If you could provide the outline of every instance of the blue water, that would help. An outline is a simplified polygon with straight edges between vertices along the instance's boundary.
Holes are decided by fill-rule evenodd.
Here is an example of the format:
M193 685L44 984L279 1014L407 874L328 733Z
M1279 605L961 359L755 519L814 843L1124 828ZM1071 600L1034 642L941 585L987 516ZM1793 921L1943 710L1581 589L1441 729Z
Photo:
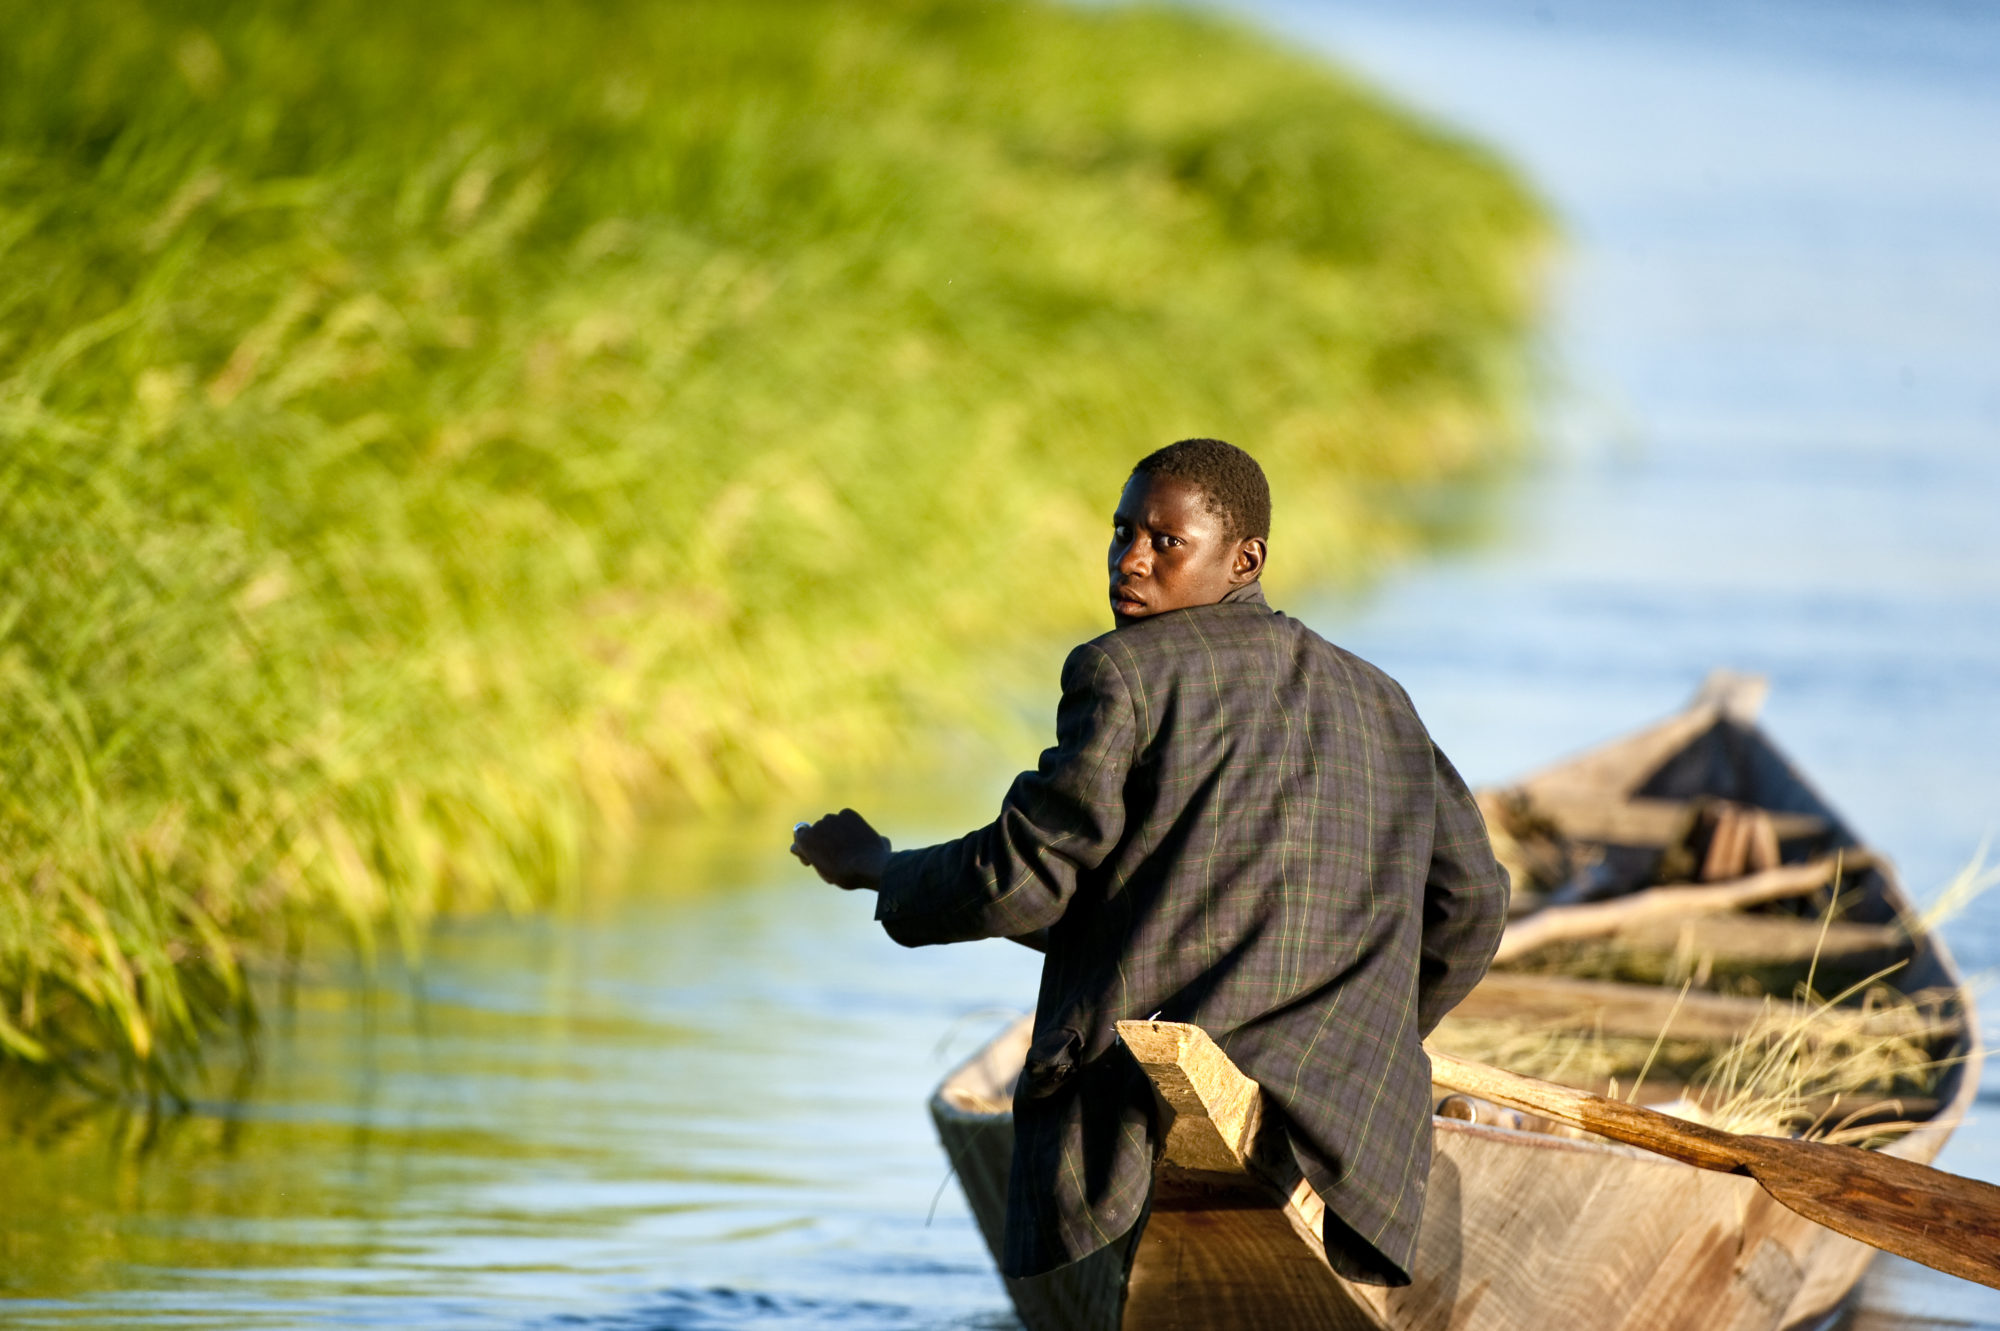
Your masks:
M1403 679L1446 748L1475 781L1501 778L1675 708L1712 664L1769 673L1768 726L1862 832L1897 857L1919 898L1934 892L2000 824L2000 147L2000 6L1943 4L1267 3L1251 12L1492 143L1532 174L1568 226L1548 350L1547 463L1505 496L1502 530L1482 549L1405 570L1366 596L1291 607ZM863 902L806 880L782 854L784 820L667 835L628 889L578 919L462 922L443 929L422 977L321 963L275 1015L248 1098L218 1098L163 1128L99 1113L0 1134L0 1318L8 1325L555 1328L1007 1328L1015 1325L921 1110L938 1075L1034 993L1035 957L1000 943L906 953L880 937ZM1017 761L968 744L960 776L855 797L904 841L946 835L980 815ZM1865 1289L1865 1327L2000 1326L2000 1295L1885 1258ZM1946 1167L2000 1179L2000 1080L1989 1074L1987 1098L1944 1156ZM2000 892L1948 930L1967 968L2000 972Z

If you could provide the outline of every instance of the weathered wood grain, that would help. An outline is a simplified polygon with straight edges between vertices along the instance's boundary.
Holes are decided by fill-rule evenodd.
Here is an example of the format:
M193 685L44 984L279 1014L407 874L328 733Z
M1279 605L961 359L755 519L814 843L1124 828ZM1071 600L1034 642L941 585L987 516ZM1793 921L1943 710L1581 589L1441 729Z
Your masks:
M1565 791L1532 800L1533 811L1552 820L1567 838L1612 845L1664 848L1684 840L1693 828L1703 805L1694 801L1637 797L1625 798ZM1822 835L1828 830L1825 820L1814 815L1755 810L1763 819L1724 818L1721 850L1715 852L1718 863L1744 863L1755 854L1768 855L1768 863L1775 863L1777 843ZM1753 843L1770 838L1761 848Z
M1670 924L1676 933L1682 925L1701 916L1734 913L1747 907L1801 896L1823 887L1844 871L1854 871L1859 856L1828 857L1800 865L1779 867L1733 880L1713 883L1665 885L1607 901L1547 908L1509 923L1493 962L1503 964L1551 943L1623 935L1642 935ZM1782 924L1793 927L1800 922L1787 919ZM1732 917L1729 929L1739 921Z
M1255 1328L1259 1331L1383 1331L1383 1323L1298 1235L1266 1191L1162 1180L1134 1257L1122 1327L1127 1331L1215 1331L1219 1328Z
M1135 1331L1200 1331L1221 1327L1253 1327L1266 1331L1381 1331L1381 1325L1326 1263L1319 1224L1324 1207L1297 1175L1288 1150L1258 1150L1265 1121L1262 1092L1198 1026L1155 1021L1121 1021L1118 1036L1148 1076L1158 1097L1164 1136L1149 1216L1134 1256L1123 1326Z
M1396 1331L1505 1331L1541 1327L1619 1331L1726 1327L1771 1331L1799 1290L1811 1224L1770 1202L1749 1179L1702 1172L1622 1148L1518 1134L1466 1124L1440 1124L1413 1286L1383 1293L1380 1303Z
M1511 1021L1544 1029L1597 1030L1608 1036L1725 1042L1741 1036L1774 1010L1787 1011L1791 1004L1766 998L1751 998L1622 982L1579 979L1567 976L1490 971L1445 1020ZM1962 1033L1963 1019L1945 990L1929 990L1910 995L1911 1003L1872 1010L1842 1030L1845 1038L1939 1039ZM1802 1037L1810 1042L1813 1037L1809 1026Z
M1242 1074L1201 1028L1183 1024L1152 1021L1122 1021L1116 1024L1119 1037L1152 1083L1161 1106L1164 1131L1162 1162L1183 1170L1235 1174L1244 1174L1262 1119L1262 1095L1255 1081Z
M1681 921L1665 918L1649 918L1620 929L1610 937L1616 945L1638 953L1675 953L1737 966L1805 965L1816 956L1824 963L1870 971L1892 965L1911 954L1911 938L1898 924L1865 924L1837 921L1824 926L1809 919L1778 916L1737 915L1733 916L1701 916Z
M2000 1186L1951 1174L1893 1156L1819 1142L1733 1134L1626 1103L1432 1051L1433 1081L1461 1092L1549 1118L1707 1170L1750 1175L1783 1205L1837 1232L1960 1277L2000 1289Z

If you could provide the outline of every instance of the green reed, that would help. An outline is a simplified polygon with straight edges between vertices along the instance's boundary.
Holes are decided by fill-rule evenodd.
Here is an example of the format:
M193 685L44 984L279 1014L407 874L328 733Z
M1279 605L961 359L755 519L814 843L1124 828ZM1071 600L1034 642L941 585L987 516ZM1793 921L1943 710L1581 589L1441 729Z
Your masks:
M1132 458L1169 438L1212 432L1253 447L1277 484L1274 565L1297 580L1354 576L1421 536L1403 495L1491 467L1511 450L1545 227L1537 203L1492 159L1321 66L1229 25L1179 11L938 0L638 3L74 0L0 8L0 1039L14 1059L169 1085L209 1031L248 1014L238 958L332 915L366 945L384 923L412 949L435 912L545 903L574 891L581 857L660 804L709 809L889 757L917 724L973 715L993 643L1098 626L1104 511Z

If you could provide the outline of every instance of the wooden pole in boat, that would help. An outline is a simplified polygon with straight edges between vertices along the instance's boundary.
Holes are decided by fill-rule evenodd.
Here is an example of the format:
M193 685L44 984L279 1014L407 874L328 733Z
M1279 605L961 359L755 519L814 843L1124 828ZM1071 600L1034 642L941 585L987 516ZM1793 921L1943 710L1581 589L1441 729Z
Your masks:
M1816 1141L1733 1134L1590 1093L1461 1059L1428 1048L1434 1083L1462 1093L1536 1114L1705 1169L1749 1175L1782 1205L1836 1232L1964 1279L2000 1289L2000 1186L1951 1174L1890 1155Z
M1615 934L1621 929L1649 921L1685 919L1690 916L1723 913L1809 893L1839 879L1843 872L1856 872L1875 863L1869 853L1849 851L1843 855L1763 871L1733 880L1703 884L1677 884L1655 887L1612 900L1543 909L1508 924L1493 962L1507 962L1554 942L1582 940ZM1818 937L1817 924L1808 926L1808 934Z

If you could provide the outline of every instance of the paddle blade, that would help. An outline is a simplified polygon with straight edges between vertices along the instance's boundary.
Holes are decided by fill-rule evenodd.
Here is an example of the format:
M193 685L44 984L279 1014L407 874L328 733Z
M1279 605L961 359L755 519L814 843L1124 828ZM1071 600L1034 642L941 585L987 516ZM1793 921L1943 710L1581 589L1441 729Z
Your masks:
M1890 1155L1812 1141L1769 1138L1745 1138L1748 1171L1776 1200L1809 1219L1862 1242L1965 1279L2000 1289L2000 1186L1954 1175Z

